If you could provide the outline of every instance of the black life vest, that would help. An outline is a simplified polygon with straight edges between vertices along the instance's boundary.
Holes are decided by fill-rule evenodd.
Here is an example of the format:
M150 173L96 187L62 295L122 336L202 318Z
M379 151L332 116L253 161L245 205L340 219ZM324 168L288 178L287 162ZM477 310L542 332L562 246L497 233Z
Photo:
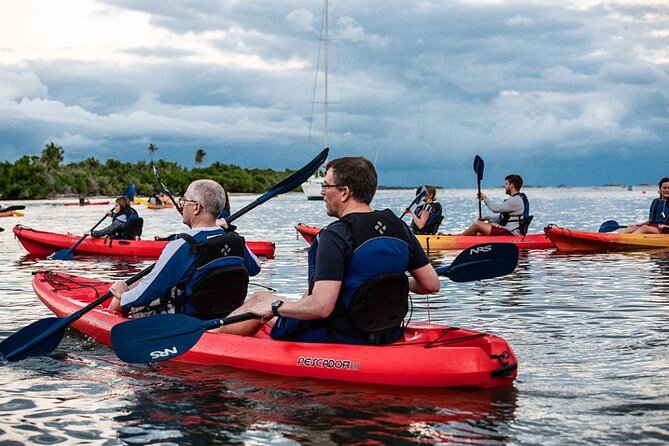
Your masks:
M522 235L526 235L528 230L529 225L534 216L529 215L530 209L529 201L524 193L519 192L512 196L520 196L523 202L524 206L523 213L520 215L516 215L512 216L509 212L500 213L500 217L497 222L502 226L506 226L509 222L513 221L517 221L519 224L519 231Z
M414 222L411 223L411 228L415 235L427 235L436 234L443 218L443 208L439 202L431 202L418 206L415 212L419 217L428 204L433 206L433 210L422 229L418 228Z
M188 314L204 319L225 317L242 304L247 296L249 277L249 273L244 266L245 244L244 238L232 232L208 238L199 242L189 234L184 233L177 235L190 245L189 254L196 257L193 265L183 279L171 290L168 295L161 298L159 304L150 306L149 309L164 311L169 305L174 306L174 312Z
M115 220L121 215L126 215L126 221L124 225L110 233L109 238L114 239L131 240L141 236L143 223L143 219L141 219L135 209L131 207L128 207L114 216Z

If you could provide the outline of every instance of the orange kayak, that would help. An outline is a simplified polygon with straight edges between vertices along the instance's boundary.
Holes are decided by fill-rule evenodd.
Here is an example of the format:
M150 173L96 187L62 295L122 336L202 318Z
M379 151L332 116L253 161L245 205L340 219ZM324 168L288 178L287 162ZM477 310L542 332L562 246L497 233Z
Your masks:
M553 225L550 225L543 229L545 233L554 244L558 251L567 252L602 251L614 251L669 248L669 234L633 234L609 232L605 233L574 230Z
M478 244L495 242L498 243L513 243L520 249L550 249L555 248L553 244L545 234L528 234L524 236L468 236L443 234L429 235L415 235L426 252L431 252L454 249L462 250ZM301 234L306 241L311 244L313 237L319 232L321 228L300 223L296 226L296 230Z

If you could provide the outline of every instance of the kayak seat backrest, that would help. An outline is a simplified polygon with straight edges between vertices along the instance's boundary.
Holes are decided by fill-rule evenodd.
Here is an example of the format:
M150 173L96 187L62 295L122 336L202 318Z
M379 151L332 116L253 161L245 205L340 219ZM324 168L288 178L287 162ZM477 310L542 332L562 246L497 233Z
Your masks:
M364 283L358 288L353 296L348 313L355 327L364 332L370 334L370 340L372 344L381 345L389 343L388 336L393 330L401 326L408 310L409 281L405 273L391 273L377 276Z
M126 231L128 238L132 240L139 240L142 234L143 228L143 218L139 217L130 221L127 226Z
M433 235L437 234L440 226L443 220L443 216L438 216L434 221L429 228L426 228L426 229L423 233L427 235Z
M246 297L248 289L249 277L247 269L241 265L232 265L230 266L220 266L210 270L199 279L193 286L192 290L191 301L196 310L202 315L213 318L226 317L243 303Z
M528 217L524 218L520 218L519 223L519 231L521 235L526 235L528 232L529 226L533 218L533 215L529 215Z

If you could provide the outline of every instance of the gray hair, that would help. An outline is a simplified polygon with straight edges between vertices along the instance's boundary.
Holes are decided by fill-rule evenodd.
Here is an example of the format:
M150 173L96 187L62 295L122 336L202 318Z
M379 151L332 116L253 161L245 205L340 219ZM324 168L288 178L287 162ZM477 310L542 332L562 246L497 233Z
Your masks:
M190 186L193 195L191 198L199 203L205 211L217 218L225 207L226 201L225 192L222 186L218 182L208 179L200 179L192 182Z

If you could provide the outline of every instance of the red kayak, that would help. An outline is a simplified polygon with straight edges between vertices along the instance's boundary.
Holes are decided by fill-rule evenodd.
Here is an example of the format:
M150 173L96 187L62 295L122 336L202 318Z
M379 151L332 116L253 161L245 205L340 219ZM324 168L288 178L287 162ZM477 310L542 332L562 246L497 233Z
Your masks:
M168 241L139 240L112 240L105 238L96 238L86 237L76 248L76 253L80 255L132 256L157 258ZM13 229L15 235L26 250L33 255L42 256L47 256L61 249L70 248L81 239L82 235L64 234L36 230L20 225L16 225ZM270 258L274 258L275 252L275 243L268 241L247 241L245 241L250 251L259 256Z
M78 202L70 203L63 203L63 205L68 206L77 206L98 205L107 205L110 203L110 199L105 201L88 201L82 204Z
M669 248L669 234L644 234L616 233L612 232L606 233L583 231L564 228L553 225L549 225L544 230L546 234L554 243L558 251L567 252L606 251L618 251L648 249L664 249Z
M524 236L468 236L443 234L429 235L415 235L425 251L430 252L453 249L462 250L478 244L494 242L499 243L513 243L520 249L551 249L555 247L549 238L544 233L539 234L528 234ZM305 225L300 223L296 227L297 231L301 234L306 241L311 244L314 236L319 232L321 228L313 226Z
M456 327L425 323L411 323L404 331L404 337L397 342L386 346L360 346L339 344L306 343L272 340L269 336L267 326L255 336L244 336L205 332L192 349L172 361L216 366L226 366L286 376L317 378L353 382L416 387L449 387L494 388L511 386L517 374L517 361L513 351L505 340L495 335ZM69 316L106 292L112 283L54 272L40 272L33 278L33 288L42 302L59 317ZM127 320L118 313L99 306L73 323L74 328L106 345L111 345L109 333L113 325Z

